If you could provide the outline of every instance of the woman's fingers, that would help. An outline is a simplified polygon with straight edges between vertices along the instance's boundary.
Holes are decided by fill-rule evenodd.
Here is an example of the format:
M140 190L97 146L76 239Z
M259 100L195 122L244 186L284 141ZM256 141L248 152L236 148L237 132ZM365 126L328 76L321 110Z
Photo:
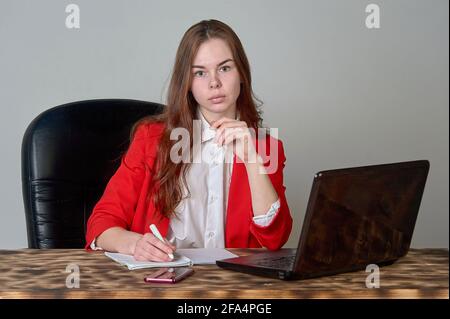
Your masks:
M174 253L176 249L176 246L172 245L166 238L165 240L166 244L171 248Z
M175 251L174 246L162 242L152 234L147 233L140 239L136 245L134 257L138 260L163 261L169 261L171 260L168 254L171 254Z
M236 128L247 128L247 124L245 122L235 121L233 122L231 122L223 124L218 130L217 128L216 135L214 141L221 145L220 142L223 141L223 138L226 133L231 131Z
M223 145L226 145L231 141L235 139L241 138L246 133L242 127L238 127L234 128L231 128L224 131L224 134L223 134L219 143L222 142Z
M229 144L233 146L233 151L240 159L246 163L257 163L257 154L252 138L251 134L246 130L235 130L237 131L231 132L224 137L223 145L229 145ZM240 142L232 143L235 141L239 141Z
M170 260L169 256L150 244L147 245L149 246L144 246L145 244L144 245L137 248L135 255L136 260L143 261L141 260L152 261L165 262Z
M154 256L143 249L137 247L137 248L133 257L138 261L154 261Z
M157 256L159 255L155 252L159 252L162 254L159 256L163 256L167 255L167 254L161 251L157 248L152 245L151 243L147 242L146 242L142 244L141 248L147 253L153 256Z
M235 128L233 129L227 130L221 140L223 145L227 145L233 141L234 140L241 140L245 143L243 145L249 141L251 139L251 135L248 129L244 128ZM244 145L247 146L249 145Z
M150 233L148 233L144 235L144 238L151 244L156 247L163 252L164 252L167 254L173 254L174 250L171 246L172 245L167 244L167 241L163 242L157 238L157 237Z
M220 118L219 120L215 121L211 124L211 128L219 128L223 123L230 122L236 122L237 120L232 119L225 117Z

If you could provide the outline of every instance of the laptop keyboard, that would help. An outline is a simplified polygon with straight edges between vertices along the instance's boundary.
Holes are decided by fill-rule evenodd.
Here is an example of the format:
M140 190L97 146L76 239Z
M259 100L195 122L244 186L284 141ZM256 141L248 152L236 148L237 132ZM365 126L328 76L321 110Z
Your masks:
M266 258L259 260L255 262L256 265L271 268L279 268L281 269L292 268L293 265L295 260L295 255L290 255L292 256L287 256L276 258Z

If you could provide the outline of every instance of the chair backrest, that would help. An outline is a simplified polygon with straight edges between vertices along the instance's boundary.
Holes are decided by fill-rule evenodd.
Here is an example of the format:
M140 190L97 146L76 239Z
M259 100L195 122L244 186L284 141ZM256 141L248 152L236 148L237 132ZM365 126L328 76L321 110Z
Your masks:
M24 135L22 143L22 187L29 248L83 248L85 239L86 224L94 206L101 196L108 182L120 164L121 158L129 146L130 129L135 122L146 115L162 113L163 105L144 101L121 99L101 99L75 102L54 107L42 113L31 122Z

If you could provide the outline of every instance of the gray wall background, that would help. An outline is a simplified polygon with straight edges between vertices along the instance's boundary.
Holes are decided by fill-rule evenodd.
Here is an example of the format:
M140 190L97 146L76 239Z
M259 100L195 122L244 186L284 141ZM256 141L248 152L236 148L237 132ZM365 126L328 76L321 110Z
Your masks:
M1 203L0 248L19 248L27 246L20 177L20 147L24 131L33 118L50 107L77 100L103 98L127 98L164 102L164 96L178 43L187 28L202 19L215 18L228 23L238 34L248 54L254 78L254 91L265 103L263 108L267 126L279 128L279 137L284 141L287 158L285 173L288 201L296 224L286 247L294 247L298 240L314 172L326 169L419 159L430 159L431 168L413 238L412 247L448 247L449 231L449 85L448 0L332 1L236 1L112 1L100 0L46 1L0 0L0 140L1 146L0 185ZM381 11L381 29L365 28L365 6L370 3L379 4ZM65 6L71 3L79 4L81 14L81 29L65 28Z

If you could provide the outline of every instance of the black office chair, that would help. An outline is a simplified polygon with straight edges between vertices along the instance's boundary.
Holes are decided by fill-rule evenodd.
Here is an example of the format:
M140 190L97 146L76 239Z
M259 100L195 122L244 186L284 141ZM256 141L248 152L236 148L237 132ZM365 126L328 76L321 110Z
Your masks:
M29 248L83 248L85 241L86 224L93 207L100 198L109 180L120 164L121 158L129 146L129 137L131 126L139 119L147 115L161 113L164 105L143 101L120 99L101 99L75 102L54 107L42 113L31 122L24 135L22 143L22 187L26 219Z

